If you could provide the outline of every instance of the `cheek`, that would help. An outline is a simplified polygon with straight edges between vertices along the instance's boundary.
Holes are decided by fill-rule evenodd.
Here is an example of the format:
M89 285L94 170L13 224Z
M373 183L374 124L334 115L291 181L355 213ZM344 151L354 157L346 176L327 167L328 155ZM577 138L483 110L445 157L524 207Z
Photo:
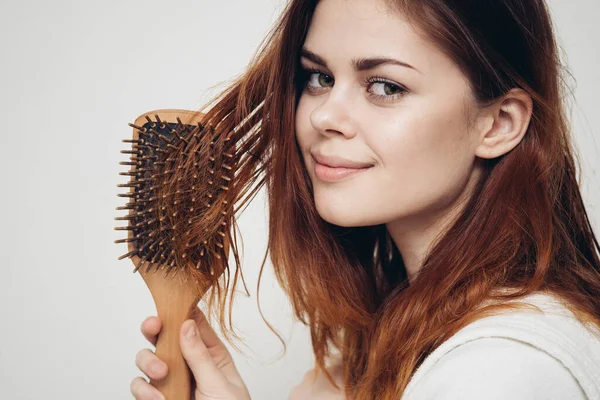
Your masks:
M295 131L296 139L301 149L305 151L310 141L310 137L312 130L310 120L310 112L305 101L303 101L301 96L295 114Z
M384 164L397 165L408 167L418 165L425 167L429 166L434 167L448 165L458 162L468 150L467 136L464 130L464 124L461 119L444 116L430 115L425 118L414 118L406 121L395 135L387 135L379 151L383 154Z
M381 159L382 166L379 185L388 204L392 197L400 208L415 210L434 206L437 202L441 205L452 201L466 183L474 157L469 147L468 136L461 110L438 108L435 113L429 112L425 114L412 113L397 124L395 131L385 135L383 140L373 145Z

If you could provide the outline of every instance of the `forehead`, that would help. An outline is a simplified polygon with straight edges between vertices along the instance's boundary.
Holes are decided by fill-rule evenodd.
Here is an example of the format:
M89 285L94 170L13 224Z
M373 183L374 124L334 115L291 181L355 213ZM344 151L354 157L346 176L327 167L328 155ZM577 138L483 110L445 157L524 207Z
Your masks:
M382 56L400 59L414 66L425 74L432 71L434 67L452 67L452 62L432 44L425 40L420 34L399 12L392 10L380 0L320 0L317 6L310 25L304 45L308 49L335 63L344 62L356 57Z

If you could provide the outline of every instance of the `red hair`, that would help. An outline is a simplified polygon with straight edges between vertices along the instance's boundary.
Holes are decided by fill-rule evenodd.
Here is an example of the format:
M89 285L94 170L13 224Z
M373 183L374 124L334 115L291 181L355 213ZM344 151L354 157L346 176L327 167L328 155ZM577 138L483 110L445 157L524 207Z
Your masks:
M487 314L518 305L500 304L479 308L484 299L514 300L536 291L545 291L564 298L580 320L600 324L600 273L599 246L587 216L579 188L575 156L565 110L566 87L550 15L544 0L507 0L462 2L454 0L386 0L389 4L414 24L415 28L458 64L471 83L473 97L482 107L516 86L525 90L533 99L533 112L529 128L521 143L508 154L484 162L485 171L474 193L457 219L440 235L424 261L418 276L409 284L401 256L383 225L348 228L333 225L320 218L315 207L310 179L306 171L294 135L295 111L300 93L299 56L317 0L292 0L244 75L221 94L206 117L215 121L234 112L237 124L256 111L258 120L253 126L260 145L254 155L260 161L266 178L269 206L269 230L268 249L278 281L289 296L297 318L309 326L316 362L322 369L334 349L342 354L347 395L357 400L399 398L416 368L435 348L467 324ZM499 287L515 289L510 293L498 292Z

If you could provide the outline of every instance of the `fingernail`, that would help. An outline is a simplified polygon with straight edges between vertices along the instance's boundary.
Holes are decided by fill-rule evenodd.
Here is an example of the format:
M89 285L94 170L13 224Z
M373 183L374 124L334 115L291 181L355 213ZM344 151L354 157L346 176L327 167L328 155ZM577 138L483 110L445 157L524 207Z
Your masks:
M191 324L188 325L190 325L187 329L185 333L185 337L188 339L193 339L196 335L196 330L195 323Z

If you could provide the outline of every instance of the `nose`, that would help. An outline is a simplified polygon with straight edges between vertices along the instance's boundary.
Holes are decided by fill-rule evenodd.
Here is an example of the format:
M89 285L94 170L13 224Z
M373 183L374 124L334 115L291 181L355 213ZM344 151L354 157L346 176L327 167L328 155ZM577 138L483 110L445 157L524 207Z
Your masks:
M317 107L313 111L310 116L311 123L318 132L324 135L333 136L341 134L350 139L356 135L356 128L350 116L350 101L340 92L335 93L333 89L326 97L326 99Z

